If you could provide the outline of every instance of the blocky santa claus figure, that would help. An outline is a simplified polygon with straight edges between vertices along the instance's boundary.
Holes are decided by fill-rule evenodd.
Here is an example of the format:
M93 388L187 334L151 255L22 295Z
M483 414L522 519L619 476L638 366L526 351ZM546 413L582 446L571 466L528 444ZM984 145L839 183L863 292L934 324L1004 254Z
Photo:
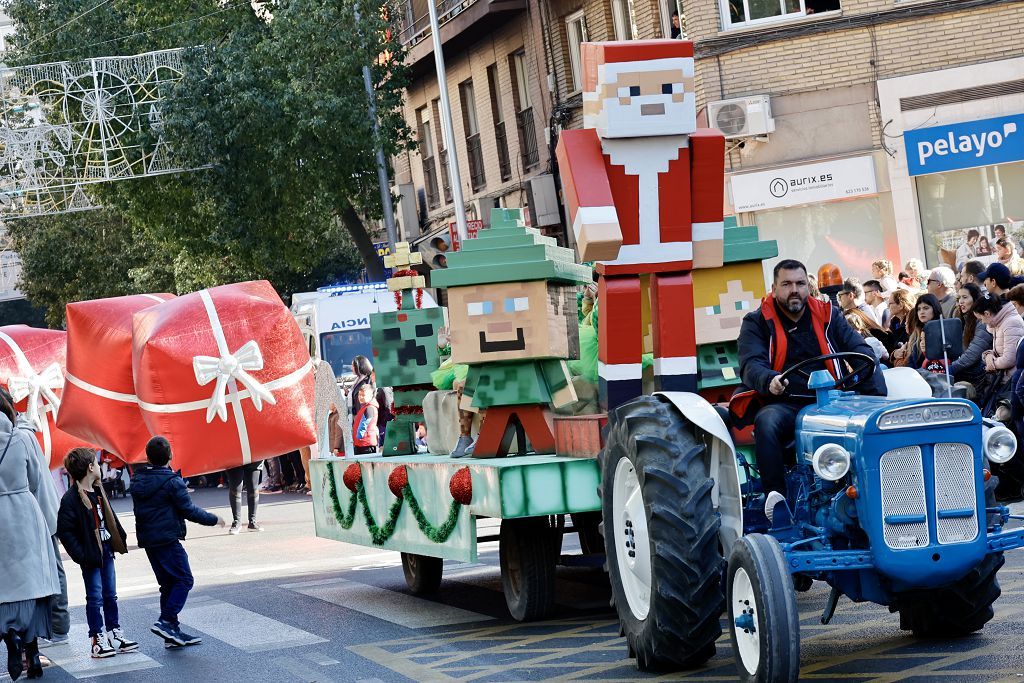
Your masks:
M723 263L724 136L717 130L696 128L693 43L677 40L651 40L582 44L584 129L562 131L556 150L566 203L582 261L595 261L599 276L599 370L601 406L609 410L641 394L645 328L644 311L650 311L656 389L666 391L696 391L698 380L691 269L720 267Z

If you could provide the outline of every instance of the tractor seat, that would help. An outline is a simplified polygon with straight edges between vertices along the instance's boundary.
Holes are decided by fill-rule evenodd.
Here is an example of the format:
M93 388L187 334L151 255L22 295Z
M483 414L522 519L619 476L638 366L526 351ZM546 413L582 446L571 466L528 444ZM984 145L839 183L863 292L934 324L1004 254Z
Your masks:
M743 428L738 428L733 424L727 407L721 404L715 404L714 407L729 430L733 440L734 446L738 447L743 446L753 446L754 442L753 425Z

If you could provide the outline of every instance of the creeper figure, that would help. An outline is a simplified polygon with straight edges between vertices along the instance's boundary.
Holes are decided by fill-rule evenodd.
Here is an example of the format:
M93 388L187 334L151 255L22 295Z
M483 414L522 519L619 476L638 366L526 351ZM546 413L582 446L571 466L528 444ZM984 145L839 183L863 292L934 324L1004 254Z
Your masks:
M397 243L395 254L385 256L385 266L394 270L395 277L388 280L388 288L396 295L397 311L370 314L370 320L375 372L392 386L395 418L386 428L383 456L415 454L415 431L418 423L423 421L422 402L427 393L432 390L431 373L439 367L437 340L438 331L445 325L445 309L439 307L419 308L421 291L425 284L424 279L409 268L423 261L419 253L410 253L408 243Z
M461 408L485 413L473 455L480 458L505 456L510 452L512 437L516 437L519 455L527 453L527 438L535 453L554 453L551 407L561 407L577 400L564 359L578 357L579 348L576 285L591 283L590 269L575 263L571 250L558 246L553 238L543 236L525 226L521 209L492 209L490 227L480 231L478 237L464 242L460 251L448 254L448 268L432 272L432 285L448 288L452 361L469 365Z
M599 380L601 405L608 411L642 393L643 307L642 276L648 276L656 387L664 391L696 391L698 375L691 270L701 268L717 268L723 265L724 136L717 130L696 128L693 43L677 40L583 43L581 50L584 80L584 129L562 131L556 151L568 210L582 261L596 261L599 276Z

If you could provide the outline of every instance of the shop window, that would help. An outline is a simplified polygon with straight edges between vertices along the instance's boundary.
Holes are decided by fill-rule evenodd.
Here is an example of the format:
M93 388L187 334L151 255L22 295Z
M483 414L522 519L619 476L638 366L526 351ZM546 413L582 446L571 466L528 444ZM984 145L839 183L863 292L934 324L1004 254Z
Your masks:
M778 22L809 15L819 14L841 10L840 0L720 0L720 4L724 28L740 28Z
M612 0L613 27L616 40L634 40L638 39L638 32L636 20L636 14L633 0Z
M920 176L914 178L928 266L949 260L949 253L956 250L970 229L978 230L981 238L975 250L979 257L990 257L998 226L1019 244L1024 240L1024 194L1019 189L1024 186L1024 161Z
M859 199L756 212L753 223L758 226L761 239L778 241L779 257L765 262L765 272L770 273L775 264L785 258L797 259L806 265L809 272L814 273L825 263L833 263L839 266L844 277L855 276L866 278L870 272L870 263L885 256L885 243L878 197L868 197Z
M582 86L581 52L581 44L589 39L584 12L581 10L565 18L569 66L571 78L571 92L577 92L581 90Z

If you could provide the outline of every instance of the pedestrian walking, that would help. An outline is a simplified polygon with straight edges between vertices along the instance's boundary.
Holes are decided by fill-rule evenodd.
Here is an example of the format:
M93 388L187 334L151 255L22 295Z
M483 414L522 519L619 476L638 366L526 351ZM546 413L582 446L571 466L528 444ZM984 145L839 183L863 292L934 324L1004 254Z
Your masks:
M153 633L163 638L167 647L176 647L199 644L202 639L181 631L178 617L194 584L187 553L180 543L186 536L186 520L206 526L226 526L223 519L196 506L189 496L183 479L169 467L172 456L170 443L164 437L155 436L146 444L147 463L136 470L131 489L135 514L138 545L145 550L160 587L160 618L150 627Z
M248 516L248 530L262 532L263 528L256 519L259 497L259 484L262 473L262 462L250 463L227 470L227 476L229 492L229 501L233 520L228 532L232 535L237 535L240 531L241 494L243 486L245 490Z
M57 535L71 559L80 566L86 591L86 612L89 630L91 658L103 658L137 650L139 644L127 637L120 625L117 598L114 553L127 554L126 535L109 503L101 481L101 472L92 449L81 447L70 450L64 459L64 467L74 482L61 500L57 526Z
M28 678L41 678L43 671L38 651L38 638L52 638L51 602L60 592L57 559L52 537L56 532L58 504L50 476L37 453L39 446L34 436L25 430L15 428L16 414L10 401L0 394L0 578L0 632L8 650L7 669L12 680L17 680L24 669L22 658L23 652L28 662Z

